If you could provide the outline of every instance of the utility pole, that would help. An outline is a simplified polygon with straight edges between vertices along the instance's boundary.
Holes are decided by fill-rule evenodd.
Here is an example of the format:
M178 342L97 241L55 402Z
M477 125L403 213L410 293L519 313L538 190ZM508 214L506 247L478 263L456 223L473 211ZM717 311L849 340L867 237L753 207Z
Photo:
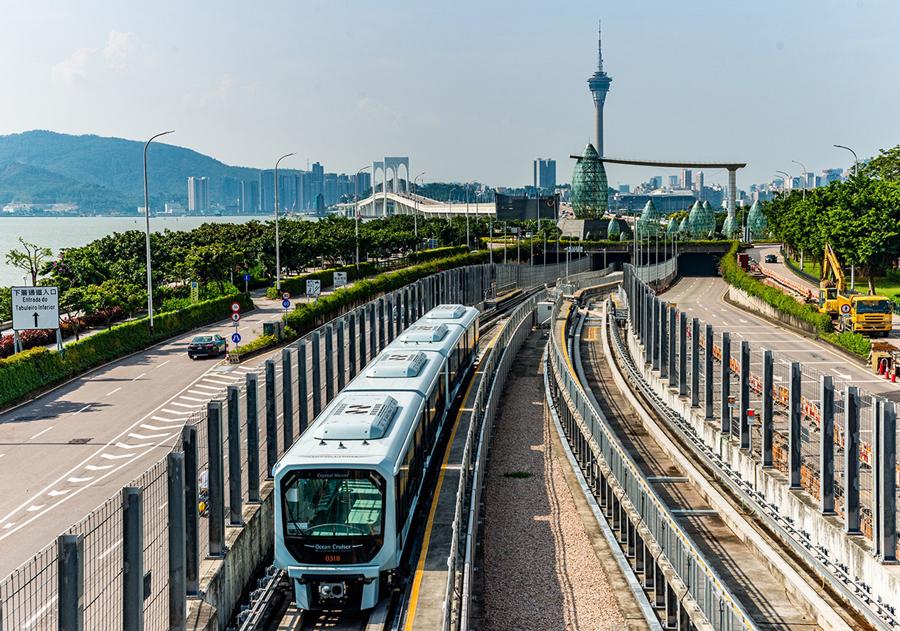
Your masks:
M174 130L159 133L153 136L145 143L143 151L144 204L145 220L146 267L146 276L148 303L149 326L152 331L154 324L153 300L152 291L152 270L151 259L150 226L149 221L150 213L148 183L147 158L147 151L150 144L153 140L162 136L173 133Z
M276 262L276 290L280 291L280 280L281 276L280 257L279 217L279 207L278 191L279 187L278 176L278 168L280 161L286 158L297 154L289 153L280 157L275 163L274 176L275 225Z

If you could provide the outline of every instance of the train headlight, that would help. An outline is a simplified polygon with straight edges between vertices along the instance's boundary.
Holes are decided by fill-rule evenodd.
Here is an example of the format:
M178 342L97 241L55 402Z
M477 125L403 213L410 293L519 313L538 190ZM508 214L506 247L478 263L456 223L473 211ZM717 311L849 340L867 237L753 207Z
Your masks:
M323 583L319 585L319 593L322 599L340 599L344 597L344 587L343 583Z

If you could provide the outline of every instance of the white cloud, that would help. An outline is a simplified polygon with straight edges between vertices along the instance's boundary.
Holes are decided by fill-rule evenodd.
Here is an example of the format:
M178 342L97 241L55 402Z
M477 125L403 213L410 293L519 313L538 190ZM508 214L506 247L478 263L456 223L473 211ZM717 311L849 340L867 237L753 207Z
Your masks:
M54 78L65 83L69 84L88 79L90 75L104 70L123 71L127 68L136 46L134 34L129 32L121 32L113 30L108 35L106 44L103 48L93 47L85 47L77 49L67 58L53 66L52 73Z

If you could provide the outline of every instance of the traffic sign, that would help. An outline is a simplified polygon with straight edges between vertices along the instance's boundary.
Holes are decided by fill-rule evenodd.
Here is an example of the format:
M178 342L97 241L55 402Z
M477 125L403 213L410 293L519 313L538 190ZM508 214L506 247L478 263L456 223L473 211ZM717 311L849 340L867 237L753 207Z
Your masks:
M237 332L236 332L232 334L231 339L235 344L241 343L240 342L242 338L241 335Z
M282 302L282 304L283 308L288 309L291 305L291 304L290 300L286 299L285 298Z
M59 296L58 287L52 286L43 286L39 287L11 287L12 299L13 329L18 331L36 329L59 329Z
M238 322L240 319L240 313L236 312L232 313L231 319L235 322Z
M232 312L237 313L241 310L241 306L239 302L234 302L231 304L231 308Z
M282 297L285 301L286 300L290 299L291 295L290 293L285 291L285 292L282 293Z
M246 272L243 276L243 280L248 283L251 279L251 274L247 273Z
M199 302L199 282L193 279L190 283L190 292L191 302Z
M841 305L840 310L842 314L846 315L850 313L851 309L850 305L845 303Z
M333 284L336 288L344 286L347 284L347 272L343 271L337 271L333 273Z
M320 280L316 279L306 280L306 296L314 296L316 297L320 294L321 284Z

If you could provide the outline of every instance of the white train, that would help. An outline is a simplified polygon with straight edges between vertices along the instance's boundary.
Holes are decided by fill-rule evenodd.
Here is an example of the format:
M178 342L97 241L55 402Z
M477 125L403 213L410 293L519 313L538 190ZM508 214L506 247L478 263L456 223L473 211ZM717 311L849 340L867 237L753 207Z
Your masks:
M275 565L285 570L293 582L296 606L303 610L334 609L367 609L376 606L383 586L392 585L421 495L423 478L435 453L435 444L459 386L472 367L478 348L478 310L460 305L438 305L394 340L329 404L275 466Z

